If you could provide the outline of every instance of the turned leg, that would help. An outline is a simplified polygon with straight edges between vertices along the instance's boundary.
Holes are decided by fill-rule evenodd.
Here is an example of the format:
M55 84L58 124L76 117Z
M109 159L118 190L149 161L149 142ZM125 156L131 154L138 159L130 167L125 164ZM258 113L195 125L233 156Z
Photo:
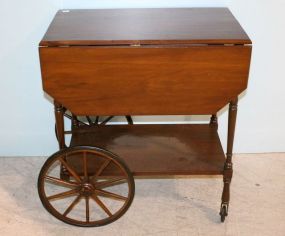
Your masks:
M56 126L57 131L56 129L58 139L59 149L63 149L66 148L65 142L64 129L64 107L60 104L56 102L54 102L54 107ZM69 180L69 175L67 169L64 167L66 166L61 165L60 174L60 178L65 180Z
M62 105L56 102L54 102L54 107L55 117L57 133L58 139L59 149L63 149L67 146L65 146L64 127L64 109Z
M232 156L234 137L236 120L237 112L237 107L238 99L236 98L236 99L231 101L229 106L228 125L227 149L225 165L224 166L223 178L224 186L222 196L221 211L220 209L221 221L223 222L228 214L229 203L230 197L230 185L232 177L233 172L232 163Z

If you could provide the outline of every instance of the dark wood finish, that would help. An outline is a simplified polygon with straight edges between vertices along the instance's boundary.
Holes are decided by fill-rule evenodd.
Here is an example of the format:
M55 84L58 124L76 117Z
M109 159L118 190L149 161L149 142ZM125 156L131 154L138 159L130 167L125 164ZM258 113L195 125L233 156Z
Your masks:
M64 149L54 154L47 159L41 170L38 181L38 190L41 201L47 210L54 216L60 220L69 224L86 227L95 226L100 226L108 224L118 219L124 214L131 204L134 196L135 187L133 177L128 168L117 156L107 151L92 147L75 147ZM68 171L69 175L74 179L71 180L63 180L59 178L60 172L56 166L59 164L64 165ZM120 176L115 178L102 178L103 173L108 166L112 166ZM76 197L66 205L65 211L61 209L59 204L53 204L50 202L68 198L74 196ZM69 214L73 211L81 212L76 206L81 200L85 200L85 219L79 214ZM106 216L100 214L97 209L92 216L94 209L90 208L89 201L94 201L106 214ZM121 184L124 190L119 193L114 192L114 189L105 188ZM89 171L94 163L98 167L100 171L94 173ZM69 158L76 158L79 164L75 167L70 163ZM115 209L113 208L114 201L122 201L121 205ZM101 201L99 197L107 198L110 201ZM52 191L48 188L52 186ZM80 165L80 172L78 170Z
M43 83L44 90L52 97L61 103L73 113L77 115L175 115L200 114L214 114L236 96L246 89L248 77L251 47L239 46L191 46L179 48L132 48L128 47L118 48L71 47L67 48L40 48L40 53Z
M71 142L71 146L84 145L94 146L106 149L117 154L123 159L130 169L133 175L140 176L182 175L191 174L222 174L225 158L216 129L210 129L208 124L202 125L112 125L101 127L90 128L82 127L74 130ZM77 163L72 163L73 166L79 166ZM112 170L110 169L110 175L112 175ZM78 160L74 159L75 162Z
M235 18L227 8L175 8L173 9L115 9L93 10L82 10L58 11L46 34L40 44L42 46L92 45L109 45L158 44L202 44L250 44L251 42L249 38Z
M215 128L218 129L218 121L217 114L213 114L211 117L210 122L210 126Z
M103 196L117 200L128 201L126 197L102 189L117 184L123 179L115 163L116 159L128 176L129 186L133 194L134 189L133 178L125 163L129 166L134 175L143 176L153 176L203 174L218 174L223 175L224 184L220 214L222 223L228 213L230 194L230 184L232 176L232 154L237 108L237 96L247 88L251 50L251 41L227 8L194 8L190 9L140 9L84 10L58 11L41 43L39 50L44 91L50 95L55 101L56 131L61 151L50 157L44 165L39 178L39 192L41 200L50 213L68 223L83 226L97 226L112 222L116 217L96 195ZM105 124L116 115L125 115L129 125L133 123L130 115L195 115L212 114L210 124L190 125L133 125L111 126ZM217 132L218 126L217 111L230 102L227 151L225 158ZM68 215L83 197L85 201L86 222L69 220ZM55 211L49 201L67 197L75 194L80 194L61 214ZM108 218L96 223L92 223L89 203L92 199L106 214ZM73 189L48 196L45 195L44 180ZM61 165L60 177L47 175L49 167L56 161ZM72 127L71 131L64 131L63 115L71 119ZM72 134L71 148L66 148L63 134ZM94 152L107 154L107 160L94 158ZM121 159L106 151L84 145L101 147L120 155ZM120 217L129 206L115 214ZM99 116L109 116L103 121L99 122ZM99 177L107 180L93 184ZM85 116L87 120L82 120L79 116ZM82 144L86 147L74 147Z
M66 147L65 143L64 128L64 121L63 119L64 109L62 105L55 101L54 104L55 117L56 125L56 134L58 141L59 145L59 149L62 149Z
M237 110L238 98L235 98L235 99L231 101L229 106L228 125L228 130L227 147L226 160L224 165L224 169L223 180L224 184L222 196L221 210L220 215L221 213L221 221L223 222L225 217L228 213L228 209L230 197L230 185L232 177L233 172L232 163L232 155L234 138L236 119L237 114Z
M54 102L55 121L55 132L59 147L60 150L66 148L64 130L64 118L65 108L59 103L55 101ZM60 178L64 180L69 180L69 175L67 170L65 166L63 165L61 165L60 172Z

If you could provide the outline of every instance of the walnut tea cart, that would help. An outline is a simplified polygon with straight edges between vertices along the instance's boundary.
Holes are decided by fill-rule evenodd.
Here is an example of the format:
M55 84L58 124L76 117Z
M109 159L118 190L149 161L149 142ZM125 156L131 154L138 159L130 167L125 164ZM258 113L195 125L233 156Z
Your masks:
M62 10L58 11L41 42L39 49L43 89L54 101L56 123L55 127L59 150L47 159L40 172L38 182L39 196L45 208L56 218L70 224L80 226L100 226L113 222L123 215L132 203L135 190L134 176L146 176L151 177L181 175L222 175L224 183L220 213L222 223L228 214L232 173L232 155L237 109L238 96L247 88L252 45L251 41L238 22L227 8L178 8L176 9L125 9L93 10ZM144 115L212 115L208 124L133 124L133 116ZM227 150L224 154L217 131L218 127L217 112L229 103ZM127 124L109 124L117 116L124 116Z

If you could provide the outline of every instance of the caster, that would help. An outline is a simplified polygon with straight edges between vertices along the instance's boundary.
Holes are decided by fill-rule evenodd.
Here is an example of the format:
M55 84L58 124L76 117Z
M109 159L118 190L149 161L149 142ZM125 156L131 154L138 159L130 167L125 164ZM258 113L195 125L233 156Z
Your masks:
M225 220L225 218L228 214L227 210L227 206L226 205L222 205L221 207L220 214L221 218L221 222L224 222Z
M108 151L94 147L84 146L76 146L78 147L67 148L55 153L47 159L40 172L38 179L38 192L42 203L48 212L58 219L68 224L85 227L100 226L108 224L120 218L127 210L131 204L134 196L135 188L134 179L129 169L119 157ZM68 173L69 179L61 178L61 166L64 166Z

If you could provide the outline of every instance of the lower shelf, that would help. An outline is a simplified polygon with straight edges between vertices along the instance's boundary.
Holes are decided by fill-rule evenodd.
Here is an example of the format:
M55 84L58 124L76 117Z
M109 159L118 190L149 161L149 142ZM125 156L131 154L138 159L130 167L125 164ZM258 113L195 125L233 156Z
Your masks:
M135 176L194 175L218 175L223 173L223 168L225 157L216 129L211 127L207 124L188 124L186 125L111 125L92 127L81 127L76 129L72 136L71 142L70 146L84 145L100 147L116 154L123 159ZM72 166L76 166L75 162Z

